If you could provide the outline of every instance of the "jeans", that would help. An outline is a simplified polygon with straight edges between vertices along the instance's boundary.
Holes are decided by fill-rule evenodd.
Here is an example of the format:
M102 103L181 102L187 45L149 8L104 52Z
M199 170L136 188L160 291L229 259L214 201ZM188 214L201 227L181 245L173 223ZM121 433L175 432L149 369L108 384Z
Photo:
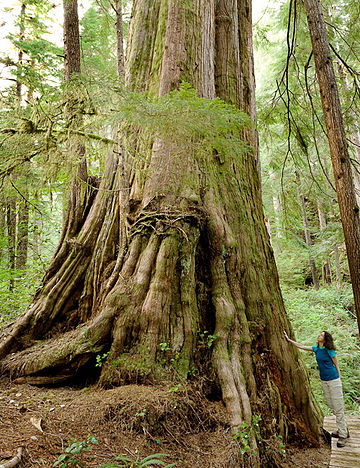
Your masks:
M324 394L327 404L333 413L336 417L336 422L338 430L338 433L340 437L346 438L348 434L348 430L344 410L344 402L343 397L342 384L340 378L337 379L326 381L321 380L323 390Z

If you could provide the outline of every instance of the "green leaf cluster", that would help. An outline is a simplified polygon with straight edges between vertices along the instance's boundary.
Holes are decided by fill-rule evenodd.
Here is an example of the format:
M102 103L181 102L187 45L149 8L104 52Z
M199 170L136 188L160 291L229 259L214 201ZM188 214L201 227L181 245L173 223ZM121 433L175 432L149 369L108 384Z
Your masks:
M99 467L100 468L118 468L122 467L133 468L139 468L155 466L162 466L165 468L170 468L176 466L176 463L167 464L163 459L164 457L168 457L168 455L163 453L156 453L141 459L140 455L133 459L125 455L120 455L114 459L118 461L122 464L118 464L108 463Z

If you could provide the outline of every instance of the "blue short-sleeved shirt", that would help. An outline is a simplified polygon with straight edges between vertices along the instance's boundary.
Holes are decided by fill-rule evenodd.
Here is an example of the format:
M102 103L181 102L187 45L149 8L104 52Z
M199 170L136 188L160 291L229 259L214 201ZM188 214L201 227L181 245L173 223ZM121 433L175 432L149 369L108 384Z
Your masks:
M320 374L320 379L326 381L333 380L339 378L338 372L331 358L337 355L333 349L321 348L317 346L311 346L315 354Z

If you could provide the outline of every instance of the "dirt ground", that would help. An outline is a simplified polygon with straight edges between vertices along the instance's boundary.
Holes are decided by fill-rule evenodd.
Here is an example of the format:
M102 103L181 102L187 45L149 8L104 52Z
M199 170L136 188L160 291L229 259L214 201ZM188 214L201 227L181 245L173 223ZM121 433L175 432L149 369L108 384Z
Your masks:
M92 449L72 456L74 460L80 461L84 467L98 467L103 464L113 462L116 456L125 455L131 460L142 459L150 454L161 453L169 454L164 460L168 463L176 463L176 467L211 468L240 467L237 456L238 447L226 425L226 416L221 402L209 402L193 390L189 394L186 389L171 392L169 387L131 385L108 390L93 387L80 389L72 387L50 388L39 388L25 384L15 385L3 378L0 382L0 464L12 459L22 446L22 460L16 467L52 467L59 457L71 443L87 441L89 436L94 436L98 444L87 443ZM283 466L303 467L328 467L330 456L329 447L325 445L316 449L286 448Z

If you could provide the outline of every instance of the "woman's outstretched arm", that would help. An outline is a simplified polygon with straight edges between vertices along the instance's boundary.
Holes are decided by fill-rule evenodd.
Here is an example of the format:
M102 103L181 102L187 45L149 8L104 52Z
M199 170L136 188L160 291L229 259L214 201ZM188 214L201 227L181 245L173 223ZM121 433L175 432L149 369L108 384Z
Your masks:
M285 330L284 333L284 334L287 341L291 343L298 348L304 350L309 351L313 351L312 346L306 346L296 342L296 341L290 339L287 334Z

